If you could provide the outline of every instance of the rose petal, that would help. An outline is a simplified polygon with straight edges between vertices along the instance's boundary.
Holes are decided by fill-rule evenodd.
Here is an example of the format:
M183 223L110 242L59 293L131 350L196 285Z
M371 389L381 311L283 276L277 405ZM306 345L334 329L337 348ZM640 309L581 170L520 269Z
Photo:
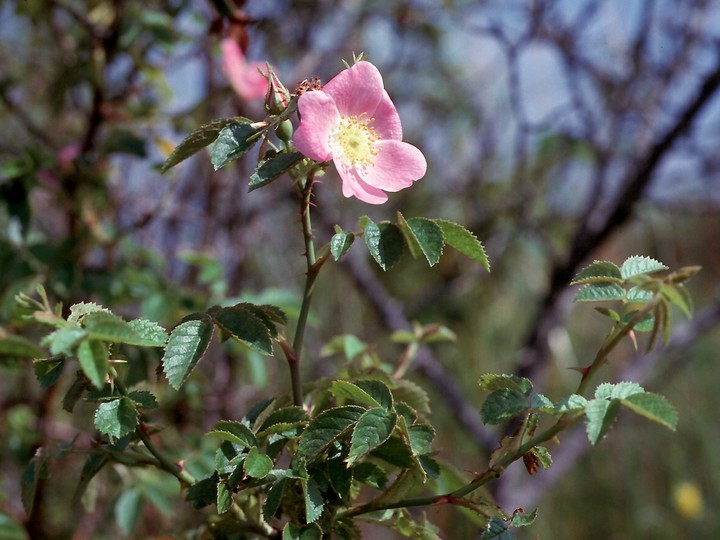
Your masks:
M258 68L265 68L264 64L256 62L248 63L242 50L237 41L231 38L226 38L221 41L222 61L221 67L226 77L236 93L242 98L249 100L263 98L267 94L268 83L266 79L258 72Z
M374 119L372 126L375 130L376 134L382 139L402 140L402 129L399 115L387 92L383 89L383 96L379 102L375 110L368 114Z
M361 179L354 168L349 168L340 162L335 162L337 169L342 181L342 189L344 197L350 197L354 196L364 202L371 204L382 204L388 200L388 196L382 191L369 185Z
M381 140L376 143L378 153L372 166L358 170L358 174L362 180L371 186L386 191L395 192L408 187L425 175L427 167L426 161L421 151L415 147L405 142L389 140Z
M297 149L304 155L317 161L329 161L332 157L331 150L329 144L331 134L341 119L334 101L330 96L323 91L312 91L301 95L298 101L298 105L301 121L293 137L293 141Z
M384 91L382 78L376 67L368 62L362 61L341 72L329 82L323 86L323 90L333 98L341 115L348 116L359 116L364 113L369 115L375 111L383 96Z

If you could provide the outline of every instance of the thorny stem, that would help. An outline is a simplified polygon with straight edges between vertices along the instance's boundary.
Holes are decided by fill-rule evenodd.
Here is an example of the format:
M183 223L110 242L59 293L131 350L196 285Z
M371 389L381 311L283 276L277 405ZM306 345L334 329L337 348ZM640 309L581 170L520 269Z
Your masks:
M161 469L173 475L183 484L190 486L194 484L196 480L192 475L170 459L159 449L154 444L145 430L143 425L138 425L135 431L138 436L150 453L154 456L157 461L156 466ZM119 378L115 377L114 383L121 395L126 397L128 394L127 389L124 384Z
M307 269L305 286L303 294L301 307L293 342L291 354L284 348L290 371L294 405L302 407L303 401L302 388L300 372L300 361L306 326L315 282L321 266L325 259L318 260L315 253L310 212L312 189L315 171L313 170L308 175L304 183L301 187L301 220L304 238L306 265Z
M348 517L352 517L379 510L423 506L438 504L454 504L459 499L471 493L482 486L499 477L509 465L520 458L535 447L555 438L558 434L584 417L583 411L568 411L559 417L555 424L518 446L515 451L509 452L482 473L478 474L475 479L459 489L445 494L403 499L392 503L384 503L378 499L347 510L342 515ZM652 299L640 310L621 328L615 333L610 334L603 345L599 350L590 366L583 370L583 376L575 393L582 394L587 388L592 377L606 361L609 354L633 329L642 319L656 308L662 298L661 293L656 293Z

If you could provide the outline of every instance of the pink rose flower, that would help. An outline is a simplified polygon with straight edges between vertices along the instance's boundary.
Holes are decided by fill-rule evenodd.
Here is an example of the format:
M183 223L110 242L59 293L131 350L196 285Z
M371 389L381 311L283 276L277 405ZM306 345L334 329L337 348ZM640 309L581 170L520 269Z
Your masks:
M264 69L265 65L258 62L248 62L240 46L236 40L232 38L226 38L221 41L222 61L222 70L236 93L242 98L248 100L252 100L264 98L267 92L268 86L268 81L259 73L258 68Z
M382 204L389 198L385 192L395 192L410 186L425 174L427 166L424 156L416 147L402 141L402 130L399 115L384 87L381 75L375 66L368 62L361 61L340 73L319 90L303 93L298 100L300 124L292 140L301 153L316 161L333 161L342 180L342 190L345 197L354 196L363 201L372 204Z

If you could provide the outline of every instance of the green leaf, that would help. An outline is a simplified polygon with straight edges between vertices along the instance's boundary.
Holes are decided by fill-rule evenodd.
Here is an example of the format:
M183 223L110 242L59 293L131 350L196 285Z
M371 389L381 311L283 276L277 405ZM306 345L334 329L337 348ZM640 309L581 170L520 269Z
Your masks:
M168 336L161 327L155 323L141 319L135 320L132 324L113 314L105 311L93 311L84 317L83 324L91 339L95 339L113 343L121 343L139 346L161 347L165 345Z
M158 403L155 396L149 391L138 390L129 392L128 396L135 404L137 406L141 408L152 409L158 408Z
M288 522L283 529L282 540L321 540L322 536L322 529L315 523L311 523L307 525L301 526L291 522Z
M164 347L168 339L168 335L165 329L157 323L143 319L136 319L128 322L128 325L140 339L142 343L136 343L136 345L154 347Z
M110 462L110 458L108 454L104 453L93 453L88 457L83 466L78 483L73 496L73 502L76 503L80 502L81 498L90 482L106 464Z
M288 407L274 411L265 419L258 430L259 437L265 437L271 434L284 432L294 427L306 425L310 419L303 407L297 406Z
M333 235L330 242L330 250L336 262L346 253L353 243L355 239L354 233L350 232L340 231Z
M538 510L536 509L530 513L525 513L522 509L514 510L512 517L510 521L510 525L514 527L523 527L531 525L535 520L537 516Z
M390 390L386 384L379 380L373 379L361 379L354 381L355 385L363 390L375 400L381 406L388 410L393 409L393 398Z
M211 318L205 314L196 314L195 318L185 321L174 328L167 342L164 356L162 360L163 370L171 386L177 390L182 386L197 363L204 355L209 345L214 329Z
M584 409L587 404L587 398L577 394L573 394L558 401L556 405L556 412L563 413L572 411L576 411Z
M595 399L623 399L632 395L645 392L642 386L633 382L621 382L619 383L603 383L598 386L595 392Z
M100 432L108 435L112 438L120 438L128 434L134 430L138 423L138 412L132 400L124 396L120 398L100 404L96 412L94 422L96 427Z
M271 520L275 515L280 507L286 484L288 483L288 478L284 477L274 483L268 491L266 499L263 508L263 515L266 520Z
M240 122L234 122L223 127L215 140L211 149L211 161L216 171L231 162L239 158L250 150L259 139L258 135L266 128L264 127L253 127L251 121L248 120Z
M585 302L606 301L623 300L625 297L625 290L618 285L614 284L607 285L595 284L589 284L582 287L577 293L575 299L576 302Z
M323 357L341 353L344 355L347 360L352 360L358 355L367 351L368 345L352 334L344 334L335 337L321 349L320 354Z
M418 455L427 453L430 449L430 446L435 436L435 431L432 426L425 424L416 424L408 426L407 430L410 444L413 454Z
M444 238L443 231L435 221L425 218L411 218L406 222L408 227L407 231L414 238L428 262L430 266L434 266L439 260L442 254L444 243Z
M424 414L430 414L430 400L426 391L421 387L415 383L407 379L401 379L395 382L396 386L392 391L395 401L404 403L413 409Z
M187 500L190 501L195 509L200 509L204 507L217 502L217 486L220 478L216 472L212 476L198 481L188 488L186 495Z
M385 442L371 452L371 456L379 458L397 467L404 469L411 469L419 465L415 458L409 445L409 435L407 439L393 435ZM404 423L404 419L398 418L398 424Z
M252 447L249 452L244 462L244 468L246 475L255 478L265 478L273 468L273 461L266 455L260 452L256 447Z
M535 446L531 451L538 459L538 460L544 469L549 469L552 465L552 458L548 450L544 447L540 446Z
M0 328L0 356L7 356L13 358L35 358L39 359L47 356L45 352L33 342L21 336L7 334Z
M692 298L685 287L681 284L674 284L672 285L664 285L661 290L662 294L669 300L671 304L679 308L687 318L692 318L693 306Z
M620 402L617 400L594 399L587 402L585 409L585 413L587 422L586 429L589 441L594 445L608 432L613 423L616 418L620 408Z
M479 540L515 540L516 538L512 532L508 530L507 525L503 519L495 515L487 524Z
M644 392L631 395L621 400L623 405L637 413L674 431L677 424L677 411L663 396L648 392Z
M411 230L409 225L403 215L398 210L397 214L398 224L403 235L408 249L412 257L415 258L419 257L422 253L422 249L417 239Z
M351 445L347 459L347 463L351 465L364 457L371 451L385 442L391 435L395 427L397 420L397 414L389 412L384 408L378 407L366 411L359 419L354 427L351 439Z
M101 311L99 312L112 313L109 309L95 303L80 302L71 306L70 309L70 314L66 321L72 325L80 325L85 316L91 313Z
M215 423L210 431L206 435L224 440L249 448L257 446L257 440L253 432L245 425L237 421L222 420Z
M172 152L161 168L161 173L165 173L169 169L193 155L203 148L214 142L218 137L222 129L231 124L241 121L251 122L249 119L237 118L224 118L215 120L202 126L188 135Z
M404 249L405 243L402 233L397 225L389 222L383 222L376 224L369 220L364 229L364 238L369 251L373 257L383 270L387 270L394 266L402 257Z
M363 407L348 405L324 411L311 421L300 439L296 455L305 458L309 461L321 454L329 445L354 425L365 411Z
M595 261L578 273L573 279L570 284L575 285L594 283L606 283L610 282L620 284L622 281L622 276L620 268L612 262L604 261Z
M232 504L232 492L229 488L227 482L223 480L220 480L217 485L216 492L216 500L217 512L221 515L227 512L231 508Z
M305 503L305 517L307 522L310 523L314 522L321 517L324 509L324 503L322 495L315 481L311 480L301 480L303 488Z
M434 222L441 228L445 243L456 249L473 260L479 263L488 271L490 271L490 265L484 247L474 234L458 224L445 220L435 219Z
M482 421L486 424L496 424L512 418L518 415L527 409L528 405L526 397L521 393L516 390L506 389L499 389L491 393L486 399L481 407L480 413Z
M337 380L332 382L330 388L330 392L337 398L341 398L348 399L363 405L370 407L379 407L381 406L380 402L363 389L353 382Z
M210 313L217 325L234 339L251 349L259 353L267 355L272 355L273 351L271 338L272 334L267 325L260 317L242 304L230 307L213 309Z
M249 184L249 191L252 191L270 183L285 173L304 158L303 154L295 151L290 153L278 153L270 155L266 154L265 158L260 162L250 177Z
M85 340L80 343L77 352L78 360L83 371L94 386L98 388L102 388L107 377L109 365L109 354L107 349L102 342L95 340Z
M645 304L653 298L653 294L651 291L644 289L640 287L632 287L627 291L626 300L627 302Z
M142 496L140 490L136 488L129 488L121 493L116 502L114 509L115 519L123 535L128 536L132 533L139 517L142 504Z
M61 328L44 337L41 341L42 345L49 347L51 354L54 356L61 354L72 355L76 346L87 336L86 331L80 328Z
M33 366L35 374L42 388L47 388L53 385L58 379L62 372L65 362L65 356L60 356L47 359L38 359L33 361Z
M513 390L518 392L525 396L529 396L533 387L532 383L529 379L509 374L483 374L479 380L479 384L482 389L489 392L502 389Z
M23 472L21 482L21 496L22 502L26 515L30 516L33 510L37 488L40 479L46 478L50 475L47 463L47 454L45 448L39 447Z
M625 260L620 269L622 278L626 279L640 275L652 273L662 270L667 270L668 267L656 260L649 257L641 256L633 256Z
M368 485L377 489L381 489L387 484L387 476L384 470L379 466L373 463L367 462L361 462L352 467L353 480Z
M83 394L89 387L88 381L84 374L81 371L76 373L75 379L63 398L62 406L65 411L72 413L74 408L74 407Z

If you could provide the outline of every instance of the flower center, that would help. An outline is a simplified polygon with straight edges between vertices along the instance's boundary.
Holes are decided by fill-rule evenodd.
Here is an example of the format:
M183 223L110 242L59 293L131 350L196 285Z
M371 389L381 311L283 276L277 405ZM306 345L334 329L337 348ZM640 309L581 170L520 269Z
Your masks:
M375 119L367 117L365 112L359 116L341 117L340 122L331 135L330 145L335 157L350 167L365 166L373 164L378 151L374 143L380 139L371 125Z

